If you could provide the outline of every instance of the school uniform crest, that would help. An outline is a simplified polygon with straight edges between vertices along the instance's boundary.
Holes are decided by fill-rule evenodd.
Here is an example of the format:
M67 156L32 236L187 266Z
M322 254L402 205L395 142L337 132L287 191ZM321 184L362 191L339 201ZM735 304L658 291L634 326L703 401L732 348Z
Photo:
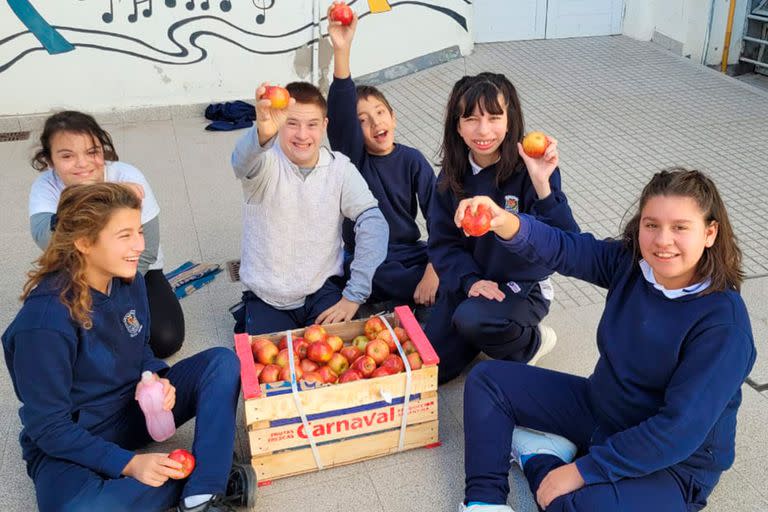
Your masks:
M517 196L511 195L506 195L504 201L504 209L509 212L513 213L517 213L519 209L519 200Z
M133 337L137 336L141 331L143 327L137 318L135 310L131 310L124 316L123 321L124 325L130 336Z

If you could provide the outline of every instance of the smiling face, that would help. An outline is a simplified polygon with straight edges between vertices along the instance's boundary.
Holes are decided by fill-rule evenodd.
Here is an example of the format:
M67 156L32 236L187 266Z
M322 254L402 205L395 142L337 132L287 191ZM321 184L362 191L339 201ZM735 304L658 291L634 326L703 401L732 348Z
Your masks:
M108 222L99 233L96 241L92 243L82 239L76 242L77 249L83 254L86 264L86 280L90 286L102 292L106 291L109 282L115 277L130 279L135 277L138 268L139 258L145 247L140 210L129 208L120 208L113 212Z
M357 111L360 122L366 149L370 154L378 156L383 156L391 153L394 149L394 133L396 126L396 121L394 113L379 99L374 96L367 96L359 99L357 103Z
M500 156L500 149L508 130L507 108L504 102L503 96L499 94L498 101L503 111L499 114L492 114L487 109L482 109L477 104L469 116L459 118L458 127L458 132L470 150L474 161L482 167L486 167L496 162Z
M318 105L311 103L301 103L297 102L287 108L285 124L280 128L279 135L280 147L291 162L302 168L313 168L317 163L321 145L328 123L323 111Z
M717 236L718 226L716 222L708 223L695 200L691 197L658 195L650 197L641 211L638 240L642 256L653 270L656 281L668 289L680 289L695 283L697 278L696 271L697 265L705 249L713 246Z
M77 184L92 184L104 181L105 160L102 146L96 138L87 133L60 131L51 136L50 164L56 174L66 186Z

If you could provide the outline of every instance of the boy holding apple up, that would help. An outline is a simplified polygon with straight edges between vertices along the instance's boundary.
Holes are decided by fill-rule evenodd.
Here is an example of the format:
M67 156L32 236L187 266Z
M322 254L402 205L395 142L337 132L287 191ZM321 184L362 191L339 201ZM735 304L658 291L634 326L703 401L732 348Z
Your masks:
M348 155L370 187L390 228L387 257L373 277L373 300L431 306L435 302L439 281L437 275L428 259L426 242L420 240L420 231L415 219L419 207L427 220L435 182L435 173L421 152L416 149L394 142L396 122L394 111L382 92L371 86L355 86L350 70L350 54L352 41L357 25L357 17L344 3L333 3L328 10L329 26L328 30L334 49L334 78L328 94L329 122L328 136L332 148ZM344 222L344 243L348 254L356 249L352 222ZM346 17L339 15L339 11L350 12Z
M278 109L271 99L263 98L268 84L262 84L257 91L256 107L257 123L237 143L231 158L235 176L241 181L244 195L242 249L240 278L248 290L245 295L246 331L251 334L273 332L318 323L349 321L370 295L373 274L385 257L388 226L371 192L355 167L345 155L320 146L328 124L326 100L314 85L304 82L294 82L285 86L291 97L286 108ZM354 223L355 241L355 258L348 281L344 285L341 228L345 218Z

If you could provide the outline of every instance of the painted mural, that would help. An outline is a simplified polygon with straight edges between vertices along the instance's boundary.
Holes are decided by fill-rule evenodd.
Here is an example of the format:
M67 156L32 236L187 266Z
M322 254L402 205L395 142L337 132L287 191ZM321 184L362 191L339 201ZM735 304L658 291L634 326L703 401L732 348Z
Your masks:
M289 53L317 41L317 27L311 16L311 0L300 2L296 0L183 0L56 0L56 8L49 7L52 2L34 2L30 0L6 0L11 10L26 29L9 35L0 34L0 75L31 54L44 52L53 57L71 52L88 51L107 52L167 65L191 65L206 60L212 45L226 44L237 50L254 54L269 55ZM445 16L464 30L468 30L466 17L453 7L457 2L471 6L470 0L419 1L415 0L350 0L350 4L361 19L373 13L407 7L427 10L438 16ZM135 30L138 25L152 23L151 29ZM61 2L72 2L71 9L61 9ZM320 22L320 37L323 37L325 15ZM286 20L296 20L290 30L286 30ZM325 0L320 3L326 7L331 0Z

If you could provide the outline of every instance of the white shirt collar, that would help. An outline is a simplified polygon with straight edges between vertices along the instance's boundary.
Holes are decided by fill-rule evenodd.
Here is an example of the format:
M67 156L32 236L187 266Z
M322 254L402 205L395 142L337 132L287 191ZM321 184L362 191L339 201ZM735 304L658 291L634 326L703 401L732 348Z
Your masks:
M471 151L468 154L469 161L472 169L473 175L476 175L481 172L484 168L485 167L482 167L474 161ZM499 157L494 163L494 164L498 162L501 158Z
M654 286L658 290L662 292L667 298L676 299L688 295L698 293L709 287L711 283L711 279L709 278L702 282L694 284L685 288L677 289L667 289L656 281L653 271L649 264L644 259L640 259L639 265L646 281Z

